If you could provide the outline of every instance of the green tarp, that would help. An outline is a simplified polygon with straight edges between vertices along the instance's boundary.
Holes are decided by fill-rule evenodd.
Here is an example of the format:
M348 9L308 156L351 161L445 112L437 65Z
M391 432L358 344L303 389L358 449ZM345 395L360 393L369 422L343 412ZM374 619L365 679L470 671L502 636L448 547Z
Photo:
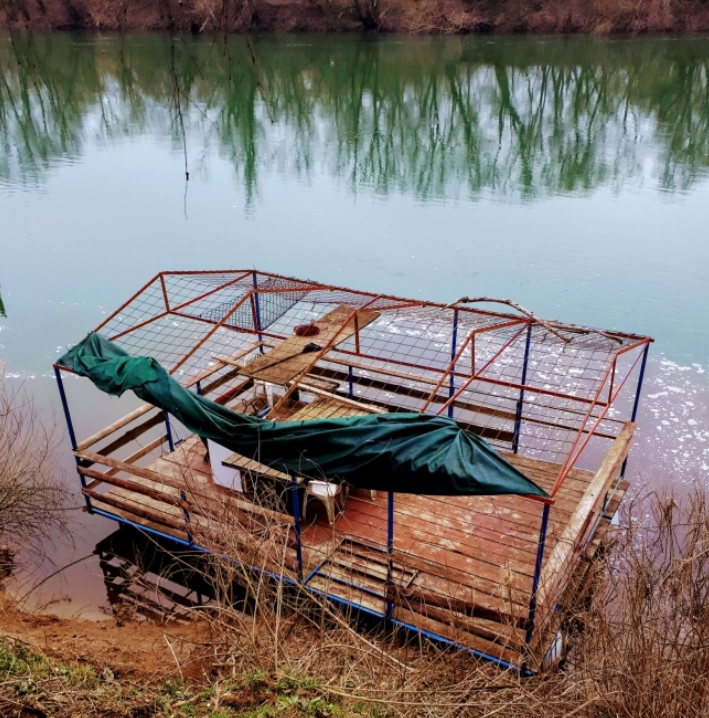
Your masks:
M92 333L62 357L57 364L88 378L102 391L119 396L130 389L141 399L169 412L190 431L283 472L347 483L356 488L429 495L479 495L524 494L546 496L545 492L494 451L486 442L460 427L450 418L410 413L394 413L331 419L277 422L236 413L183 387L154 359L142 356L132 357L119 347L98 334Z

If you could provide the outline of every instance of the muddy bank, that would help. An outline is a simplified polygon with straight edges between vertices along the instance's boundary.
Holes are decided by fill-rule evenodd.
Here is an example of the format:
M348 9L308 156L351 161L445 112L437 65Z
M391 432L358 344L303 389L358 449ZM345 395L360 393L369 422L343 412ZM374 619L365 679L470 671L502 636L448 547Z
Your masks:
M161 30L216 34L224 32L352 32L365 31L416 34L497 33L580 33L591 34L692 33L709 31L709 4L703 0L491 0L5 0L0 5L0 24L13 29L25 28L39 31L80 30L131 32Z

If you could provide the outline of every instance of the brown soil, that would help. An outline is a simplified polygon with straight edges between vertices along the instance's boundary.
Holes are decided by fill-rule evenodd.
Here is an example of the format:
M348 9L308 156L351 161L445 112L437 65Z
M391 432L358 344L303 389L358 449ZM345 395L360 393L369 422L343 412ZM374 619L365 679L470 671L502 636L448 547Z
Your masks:
M247 32L353 32L364 31L421 34L486 33L584 33L588 34L685 32L692 33L709 31L709 4L702 0L0 0L0 26L38 30L84 30L127 31L168 30L198 33Z
M0 637L6 636L28 645L31 650L66 664L85 663L92 666L100 676L107 668L113 677L133 681L155 683L177 678L203 678L200 663L189 659L208 634L206 626L199 622L161 626L148 623L114 619L99 622L77 619L65 619L50 615L35 615L21 611L14 601L0 590ZM181 666L180 671L171 655L170 646Z

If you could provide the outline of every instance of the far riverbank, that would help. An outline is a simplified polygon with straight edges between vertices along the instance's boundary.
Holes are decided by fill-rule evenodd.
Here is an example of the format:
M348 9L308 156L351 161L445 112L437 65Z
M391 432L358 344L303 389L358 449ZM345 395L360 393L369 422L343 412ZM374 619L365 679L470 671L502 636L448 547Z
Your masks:
M135 32L164 30L215 34L241 32L384 32L408 34L518 33L541 34L596 34L594 35L709 32L709 4L700 0L502 0L5 0L0 6L0 25L12 30L61 31L69 30Z

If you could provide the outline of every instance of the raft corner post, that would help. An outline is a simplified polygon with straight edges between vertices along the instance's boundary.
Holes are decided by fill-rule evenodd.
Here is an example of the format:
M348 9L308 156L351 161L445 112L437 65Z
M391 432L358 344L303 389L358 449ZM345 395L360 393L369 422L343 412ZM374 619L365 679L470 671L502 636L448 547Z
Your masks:
M518 400L515 415L515 420L512 444L512 451L515 455L518 453L522 419L525 392L525 388L527 380L528 366L531 344L532 325L531 320L528 325L526 339L521 381L522 386Z
M459 311L456 307L454 311L453 327L451 347L451 362L455 362L457 347L458 326L459 320ZM452 364L450 370L449 402L452 399L455 393L455 372L456 368L455 364ZM451 402L448 408L448 414L449 418L453 418L454 414L454 402Z
M172 432L170 421L169 414L166 410L163 410L164 419L165 423L167 440L170 453L174 452L175 447Z
M70 410L61 374L61 368L56 364L53 366L61 401L71 445L73 453L77 451L77 442ZM77 471L81 484L82 490L87 488L86 480L85 476L78 471L80 464L79 458L74 455ZM86 508L89 513L93 513L93 509L90 497L83 493Z
M386 603L385 622L391 622L393 614L394 602L391 597L393 582L393 554L394 532L394 492L388 492L387 501L387 554L388 558L387 567L386 594Z
M533 636L537 607L537 594L539 587L547 533L550 510L551 504L545 500L541 521L535 566L532 585L532 590L530 598L528 620L528 627L525 638L525 643L529 645ZM527 665L523 665L524 670Z
M294 520L294 528L296 536L296 550L298 569L298 578L299 582L303 583L303 568L302 547L301 532L300 509L298 490L298 481L295 476L291 476L291 481L292 501Z
M263 330L260 306L260 299L258 291L258 276L255 270L252 273L252 280L254 291L253 298L254 296L254 307L256 322L256 328L259 341L259 350L261 354L264 354L263 339L262 329Z
M636 421L644 378L646 368L648 353L649 355L650 342L648 341L645 345L643 351L643 356L641 364L631 416L631 423ZM624 477L628 461L628 456L626 456L623 462L619 476L621 481Z

